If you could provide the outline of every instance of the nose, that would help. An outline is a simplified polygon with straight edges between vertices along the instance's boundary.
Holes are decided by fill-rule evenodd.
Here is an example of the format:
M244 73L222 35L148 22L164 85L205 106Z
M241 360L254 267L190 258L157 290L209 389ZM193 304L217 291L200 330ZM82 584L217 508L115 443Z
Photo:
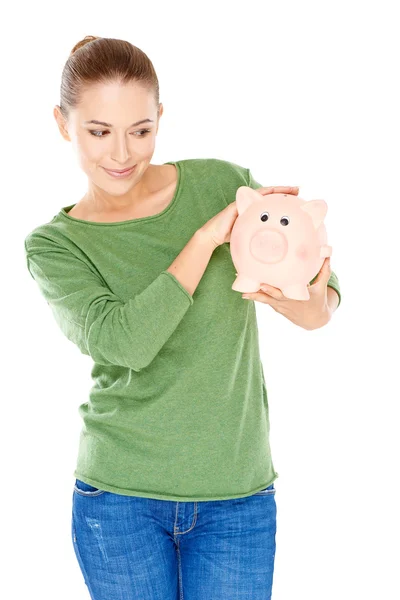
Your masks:
M129 147L125 138L124 134L117 134L115 140L113 150L111 157L114 161L118 163L123 169L123 165L130 161L131 156L130 154Z
M273 264L280 262L285 257L288 248L288 244L285 236L280 232L276 230L269 230L258 233L251 239L251 252L256 259L264 263Z

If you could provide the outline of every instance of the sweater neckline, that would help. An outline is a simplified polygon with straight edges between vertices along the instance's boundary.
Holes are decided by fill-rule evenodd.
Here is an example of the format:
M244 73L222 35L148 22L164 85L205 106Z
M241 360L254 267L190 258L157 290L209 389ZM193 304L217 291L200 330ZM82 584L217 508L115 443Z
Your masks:
M59 215L71 221L87 225L102 226L114 226L130 224L138 222L142 222L157 219L162 217L170 211L176 203L182 187L182 167L179 161L169 161L162 164L175 164L177 171L177 182L174 195L170 203L158 214L126 220L113 222L99 222L81 219L71 216L67 213L76 205L74 204L61 208Z

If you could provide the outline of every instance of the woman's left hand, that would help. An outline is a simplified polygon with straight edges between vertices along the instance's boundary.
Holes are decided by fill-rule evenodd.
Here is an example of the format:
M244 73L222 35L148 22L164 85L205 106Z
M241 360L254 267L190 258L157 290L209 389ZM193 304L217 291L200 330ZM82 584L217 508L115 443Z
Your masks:
M242 297L255 300L269 305L277 312L281 314L295 324L307 330L313 330L321 327L327 324L332 316L332 312L328 304L327 289L327 283L331 275L330 258L326 258L316 279L312 285L307 286L310 296L310 300L297 300L286 298L280 289L266 284L261 284L259 292L247 294L242 294Z

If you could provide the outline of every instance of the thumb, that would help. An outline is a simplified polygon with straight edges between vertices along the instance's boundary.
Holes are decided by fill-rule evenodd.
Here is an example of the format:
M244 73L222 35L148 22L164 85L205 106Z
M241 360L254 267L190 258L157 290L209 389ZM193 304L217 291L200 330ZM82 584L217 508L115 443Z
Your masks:
M314 284L322 281L326 283L329 279L331 275L330 257L326 257L324 262L314 282Z

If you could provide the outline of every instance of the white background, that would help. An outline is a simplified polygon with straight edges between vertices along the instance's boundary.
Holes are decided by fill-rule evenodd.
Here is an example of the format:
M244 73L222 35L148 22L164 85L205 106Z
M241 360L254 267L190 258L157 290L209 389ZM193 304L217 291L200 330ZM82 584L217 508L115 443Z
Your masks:
M326 327L310 332L297 327L267 305L257 303L261 350L269 398L272 455L279 477L275 482L278 515L273 600L396 600L400 597L399 568L399 330L399 116L398 67L400 44L394 2L316 1L169 2L115 2L19 3L4 13L1 42L2 188L2 423L2 549L5 553L0 595L8 600L24 598L88 600L89 596L73 550L70 528L73 479L81 423L77 406L87 401L92 361L62 335L25 265L23 239L33 228L50 220L63 207L78 201L86 191L86 175L79 169L70 144L62 139L51 111L58 102L62 68L76 42L88 35L126 39L141 48L152 60L160 81L160 101L164 104L153 163L197 157L217 157L248 167L262 185L299 185L302 199L324 198L329 208L325 223L333 253L331 263L341 285L342 304Z

